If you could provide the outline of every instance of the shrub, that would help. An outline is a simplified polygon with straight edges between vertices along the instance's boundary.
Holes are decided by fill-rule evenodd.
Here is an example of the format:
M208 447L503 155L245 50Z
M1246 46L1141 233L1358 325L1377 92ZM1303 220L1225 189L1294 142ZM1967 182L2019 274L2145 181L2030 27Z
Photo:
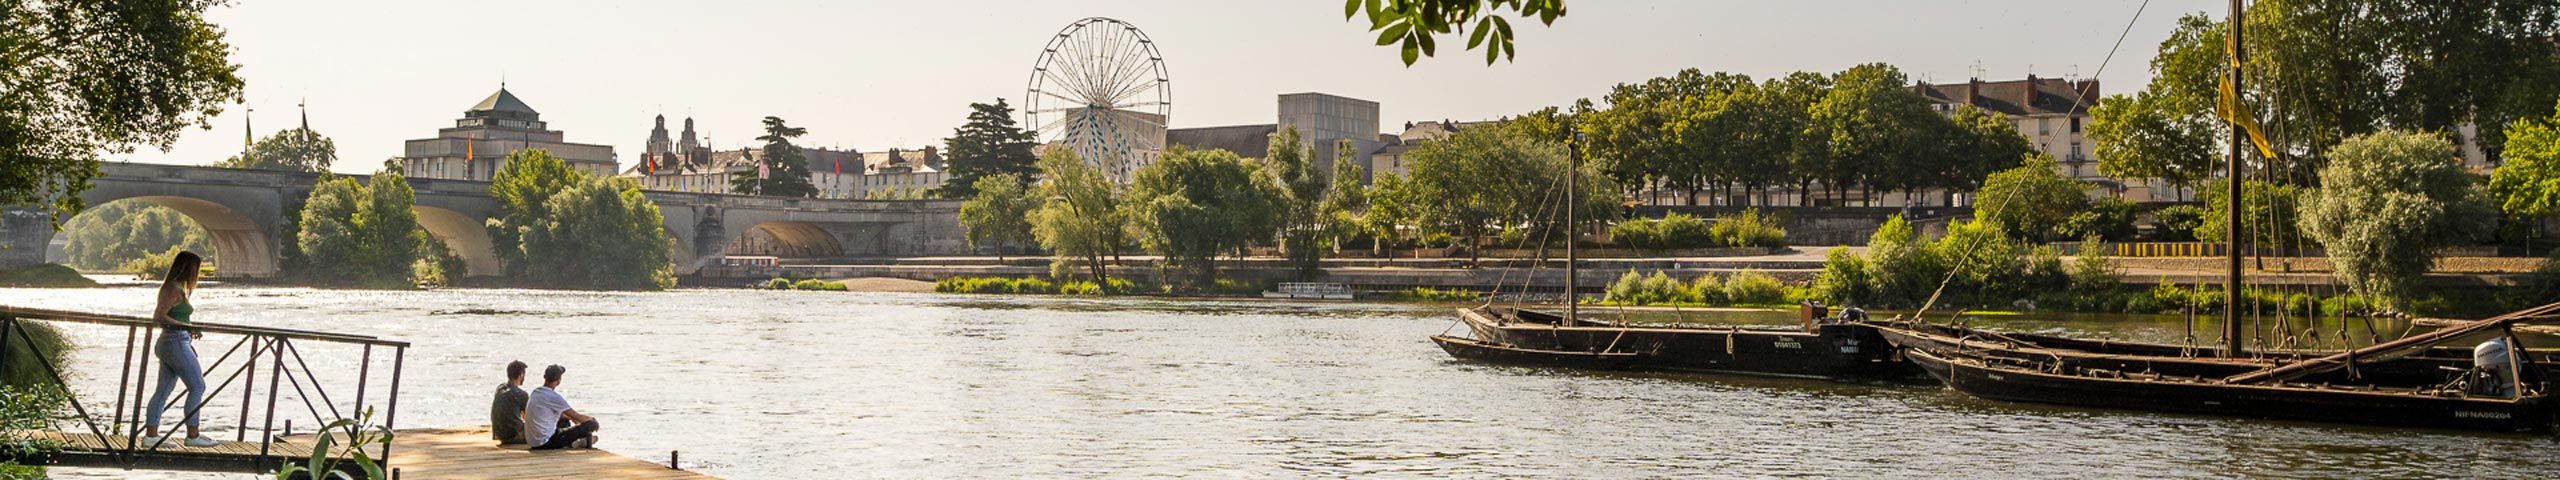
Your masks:
M1718 246L1733 247L1750 247L1781 248L1786 246L1785 236L1787 231L1777 225L1773 217L1763 215L1756 208L1746 210L1742 213L1719 217L1709 231L1709 235Z
M1668 215L1657 224L1660 248L1675 249L1717 246L1717 237L1713 229L1704 221L1694 216L1674 213Z
M1689 296L1699 303L1714 305L1720 305L1729 303L1729 297L1722 281L1712 274L1704 274L1694 279L1687 289Z
M792 280L785 278L773 278L763 284L763 289L780 290L787 290L791 288L793 284ZM937 281L937 290L941 289L942 283Z
M1102 295L1103 292L1099 285L1091 281L1085 280L1079 280L1075 281L1069 281L1060 285L1058 294L1067 295L1092 296Z
M1391 296L1398 299L1412 301L1431 301L1436 302L1469 301L1479 300L1484 296L1476 292L1455 289L1445 290L1423 287L1418 287L1410 289L1392 292Z
M1011 293L1040 294L1055 294L1058 290L1057 285L1045 279L1034 277L1025 277L1009 281L1007 287Z
M120 270L134 275L137 279L146 280L159 280L166 275L172 264L177 253L181 252L177 246L162 252L150 254L130 260L123 264Z
M14 330L24 332L26 340L11 339L0 347L11 360L0 371L0 385L24 387L39 385L52 385L56 382L43 364L61 365L77 347L52 322L23 320L16 323ZM46 362L20 361L35 359L38 351L45 353ZM41 348L30 350L30 342Z
M1610 228L1610 234L1612 242L1622 247L1640 249L1656 249L1660 243L1661 235L1658 221L1650 218L1637 218L1618 223Z
M1725 279L1724 291L1728 301L1736 305L1764 305L1783 304L1786 300L1785 286L1774 277L1768 274L1752 270L1745 270L1734 273Z
M1859 305L1873 301L1876 287L1866 261L1844 248L1836 248L1827 253L1823 270L1817 276L1813 284L1814 296L1834 305Z
M819 280L815 279L805 279L793 283L790 287L794 290L819 291L849 291L848 287L844 283Z
M2169 207L2155 211L2151 239L2156 241L2171 242L2188 242L2197 240L2197 229L2205 224L2207 213L2204 208L2196 205L2189 204Z

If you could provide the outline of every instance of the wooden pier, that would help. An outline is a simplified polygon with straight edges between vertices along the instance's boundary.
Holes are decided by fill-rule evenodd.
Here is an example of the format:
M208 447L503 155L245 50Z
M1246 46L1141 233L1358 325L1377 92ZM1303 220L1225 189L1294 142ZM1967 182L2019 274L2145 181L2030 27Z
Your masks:
M487 427L460 429L416 429L396 432L389 467L398 470L398 479L546 479L601 478L649 480L717 480L713 476L672 468L667 464L628 457L597 449L530 451L523 445L496 446ZM77 450L103 451L123 448L126 438L114 437L102 442L95 435L34 432L31 437L61 441L75 448L54 457L56 466L233 472L270 472L289 461L298 465L308 460L315 438L310 433L281 437L261 451L260 442L224 442L213 447L191 448L175 440L138 456L132 464L119 464L112 455L81 452Z
M428 479L575 479L598 478L648 480L689 480L718 478L699 473L671 468L668 464L632 458L597 449L578 449L530 451L523 445L496 446L487 427L465 429L427 429L398 431L394 438L393 458L387 464L400 470L401 478Z

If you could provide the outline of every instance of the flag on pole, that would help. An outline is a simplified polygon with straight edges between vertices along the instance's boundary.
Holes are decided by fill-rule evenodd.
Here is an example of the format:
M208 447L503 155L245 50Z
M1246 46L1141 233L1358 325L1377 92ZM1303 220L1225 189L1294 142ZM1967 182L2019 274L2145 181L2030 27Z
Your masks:
M2226 74L2219 78L2216 113L2234 127L2235 132L2248 138L2265 159L2273 160L2279 158L2253 113L2243 103L2242 93L2235 88L2232 75ZM2233 36L2232 41L2226 41L2226 63L2235 69L2242 67L2239 61L2240 47ZM2232 28L2240 27L2235 23Z

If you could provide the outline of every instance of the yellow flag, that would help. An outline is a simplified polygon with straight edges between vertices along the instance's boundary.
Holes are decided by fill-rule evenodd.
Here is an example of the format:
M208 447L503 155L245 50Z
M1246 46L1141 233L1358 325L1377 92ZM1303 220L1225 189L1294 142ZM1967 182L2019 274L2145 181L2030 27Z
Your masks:
M2241 96L2233 84L2233 75L2226 74L2220 77L2218 83L2217 116L2233 125L2235 132L2246 135L2265 158L2272 159L2279 158L2264 134L2263 129L2250 113L2241 104ZM2226 41L2226 63L2235 69L2241 68L2237 41ZM2232 28L2239 28L2236 21Z

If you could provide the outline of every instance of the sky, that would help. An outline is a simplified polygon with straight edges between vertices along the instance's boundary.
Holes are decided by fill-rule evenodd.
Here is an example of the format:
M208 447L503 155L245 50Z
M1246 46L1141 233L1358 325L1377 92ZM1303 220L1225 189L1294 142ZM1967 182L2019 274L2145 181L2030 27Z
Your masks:
M1980 72L1984 80L2095 76L2108 94L2133 92L2149 80L2148 62L2183 14L2223 11L2223 2L2194 0L1957 1L1848 1L1577 0L1552 27L1516 19L1517 60L1487 65L1458 38L1444 38L1440 55L1406 68L1391 47L1374 46L1365 21L1345 21L1337 0L627 1L487 1L385 2L240 0L207 13L226 33L246 84L247 109L229 105L207 130L189 129L168 152L149 147L110 160L204 165L240 152L245 121L262 137L297 123L297 104L306 105L312 128L337 142L339 172L370 173L409 139L429 138L503 83L571 142L612 145L626 165L641 153L654 115L665 114L673 132L690 116L714 147L751 146L764 116L778 116L810 131L796 144L875 151L936 145L966 118L969 103L1005 98L1018 106L1044 43L1077 18L1100 16L1125 20L1153 38L1170 76L1172 128L1274 123L1277 94L1313 91L1378 101L1382 131L1400 131L1405 121L1491 119L1605 94L1608 88L1694 68L1767 78L1795 71L1836 71L1869 61L1896 64L1915 80L1952 84ZM2109 50L2130 22L2130 32L2111 62Z

